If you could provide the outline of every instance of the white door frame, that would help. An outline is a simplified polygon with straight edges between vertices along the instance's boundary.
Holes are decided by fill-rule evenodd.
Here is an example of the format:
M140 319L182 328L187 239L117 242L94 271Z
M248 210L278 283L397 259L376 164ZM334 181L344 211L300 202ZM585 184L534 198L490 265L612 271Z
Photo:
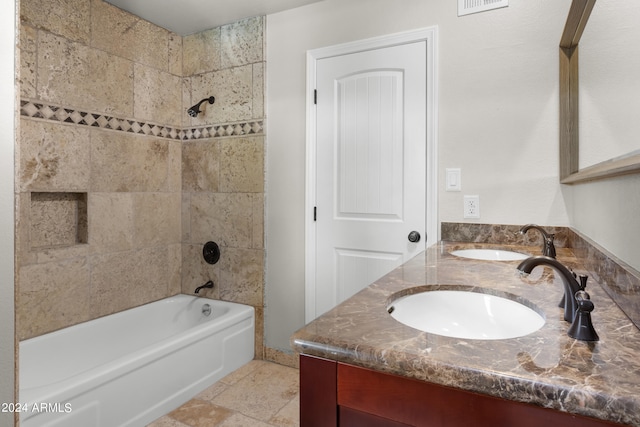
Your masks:
M436 243L439 237L437 212L437 125L438 121L437 102L437 26L420 29L368 39L307 51L307 65L306 150L305 238L305 321L309 322L317 316L315 308L316 274L316 223L314 219L314 209L316 202L316 108L314 101L314 91L316 87L316 68L318 60L343 55L421 41L425 41L427 49L427 78L426 149L427 160L426 189L426 203L427 207L425 228L427 232L427 247Z

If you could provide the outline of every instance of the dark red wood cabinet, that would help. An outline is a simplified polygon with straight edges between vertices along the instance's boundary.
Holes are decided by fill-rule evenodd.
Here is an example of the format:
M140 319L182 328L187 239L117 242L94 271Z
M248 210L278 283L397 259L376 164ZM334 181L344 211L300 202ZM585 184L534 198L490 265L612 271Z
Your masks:
M375 371L317 357L300 354L300 427L398 427L407 426L424 427L557 427L591 427L620 426L613 423L570 414L523 403L515 402Z

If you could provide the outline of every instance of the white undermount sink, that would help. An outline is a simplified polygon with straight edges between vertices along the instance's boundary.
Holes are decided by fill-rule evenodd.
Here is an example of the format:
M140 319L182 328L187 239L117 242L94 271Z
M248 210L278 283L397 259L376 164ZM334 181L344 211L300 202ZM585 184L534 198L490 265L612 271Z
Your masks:
M527 258L530 256L525 254L506 250L490 249L462 249L460 250L455 250L450 252L452 255L460 257L481 260L507 261L522 260Z
M401 297L393 301L388 307L388 311L393 318L406 325L422 331L444 336L467 339L490 340L508 339L527 335L540 329L545 323L544 317L536 311L528 306L509 298L465 290L432 290L413 294Z

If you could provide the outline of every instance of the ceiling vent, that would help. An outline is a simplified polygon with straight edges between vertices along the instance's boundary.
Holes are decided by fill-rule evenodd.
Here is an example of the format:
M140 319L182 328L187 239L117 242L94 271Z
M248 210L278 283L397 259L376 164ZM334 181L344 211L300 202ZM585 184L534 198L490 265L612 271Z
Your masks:
M458 16L461 16L485 11L499 8L508 7L508 0L458 0Z

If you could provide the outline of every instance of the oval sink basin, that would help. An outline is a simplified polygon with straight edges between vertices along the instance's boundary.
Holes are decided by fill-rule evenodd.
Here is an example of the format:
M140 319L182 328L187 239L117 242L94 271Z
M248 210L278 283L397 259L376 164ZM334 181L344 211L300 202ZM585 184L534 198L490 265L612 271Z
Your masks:
M390 315L399 322L422 331L444 336L469 339L490 340L508 339L527 335L540 329L545 323L545 318L533 309L514 300L498 296L476 292L455 290L433 290L405 296L394 301L388 308Z
M486 249L463 249L461 250L457 250L450 252L452 255L465 258L481 260L508 261L527 259L530 256L525 254L506 250Z

